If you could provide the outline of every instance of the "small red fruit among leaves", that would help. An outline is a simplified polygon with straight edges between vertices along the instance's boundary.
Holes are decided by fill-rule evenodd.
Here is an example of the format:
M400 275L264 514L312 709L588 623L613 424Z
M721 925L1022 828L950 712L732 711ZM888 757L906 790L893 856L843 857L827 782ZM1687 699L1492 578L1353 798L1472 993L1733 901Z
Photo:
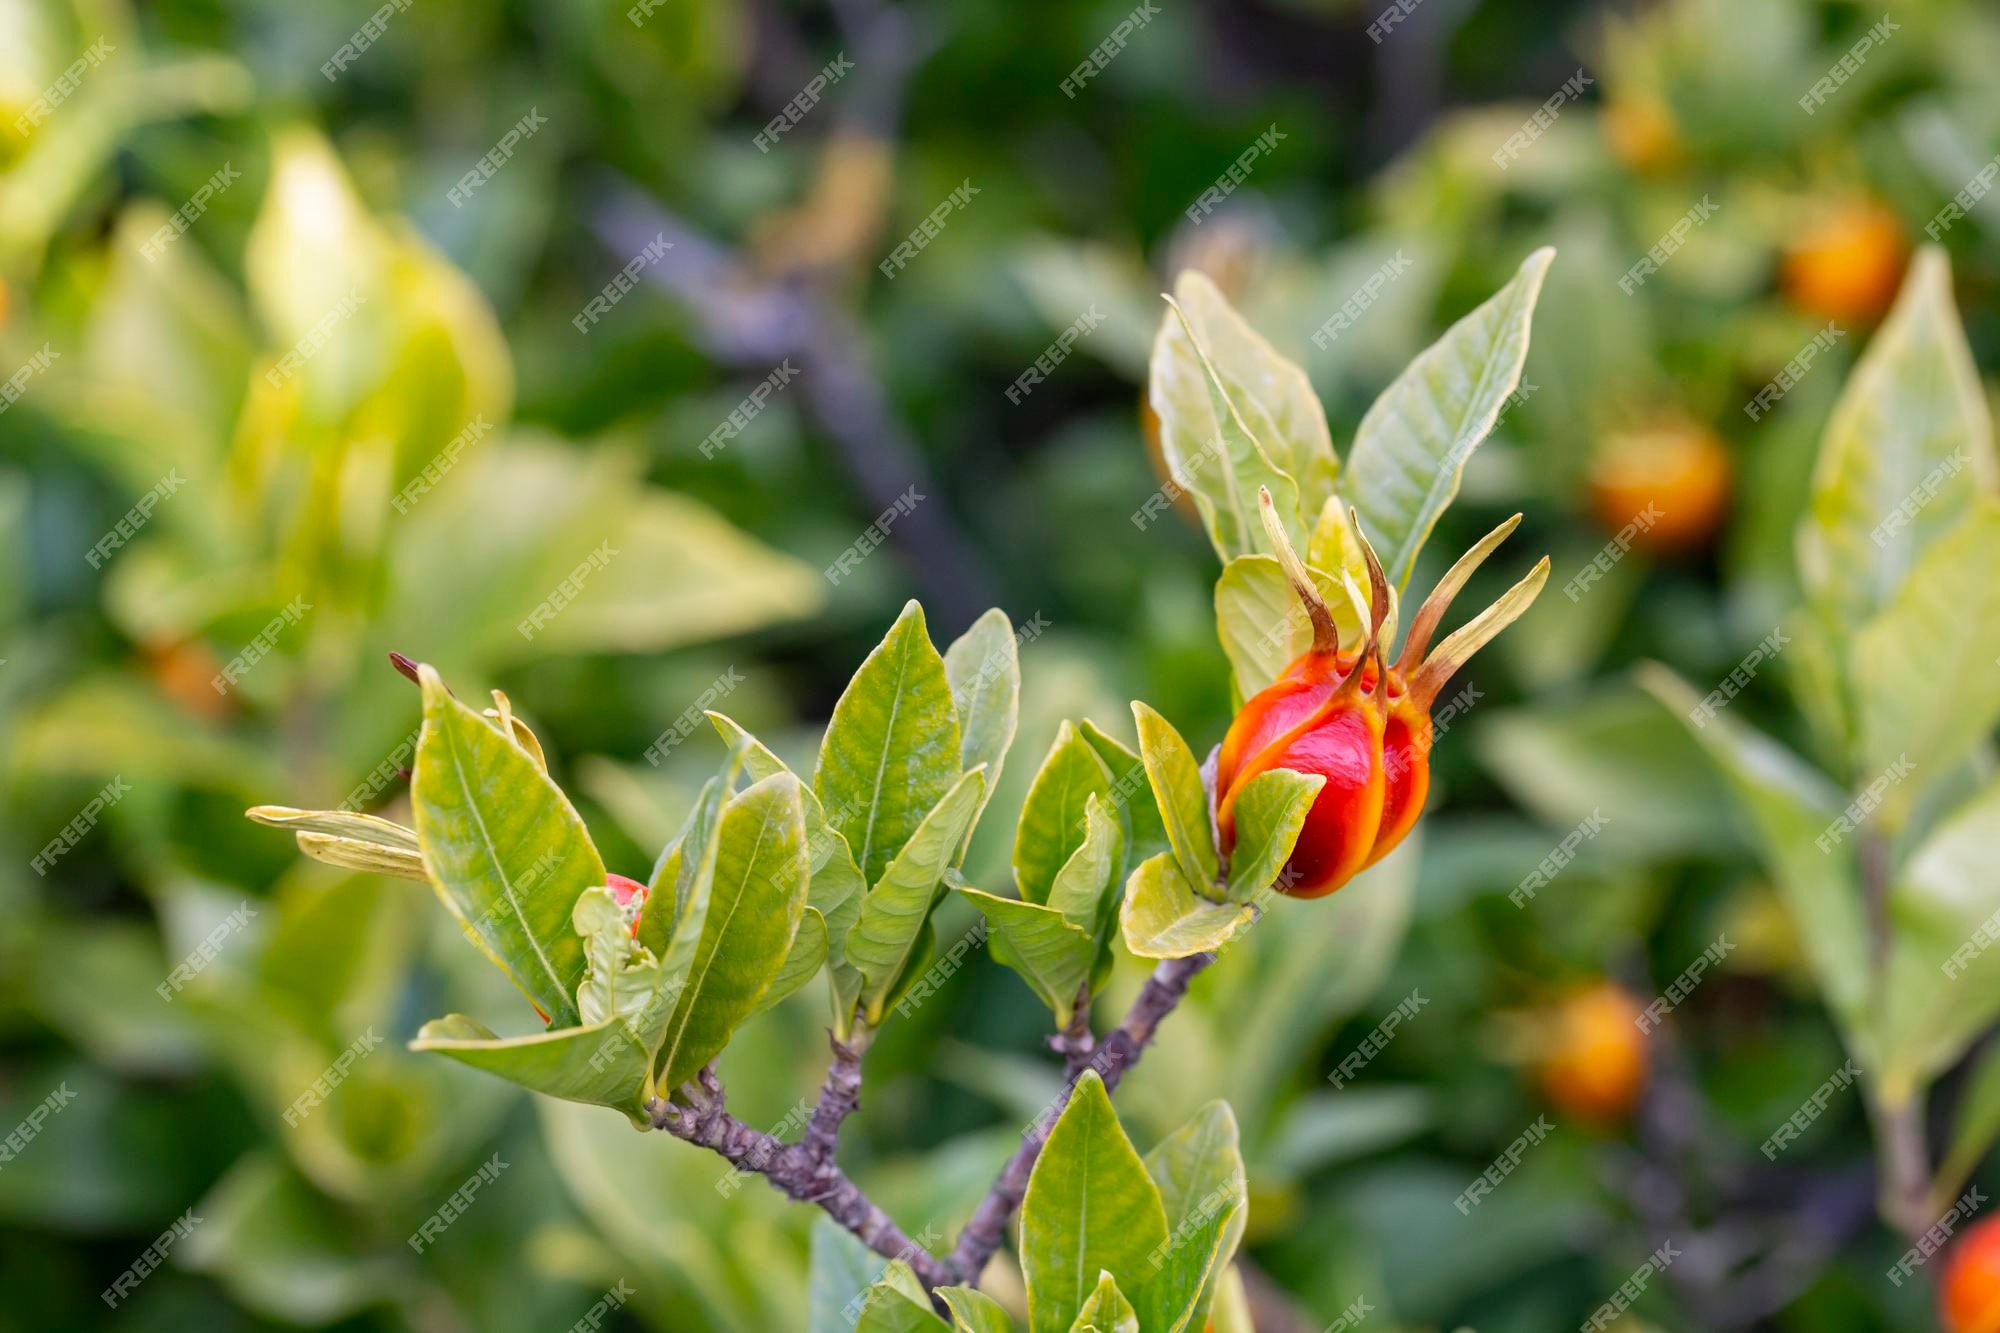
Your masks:
M1251 779L1276 768L1326 777L1277 887L1290 896L1313 899L1330 894L1393 849L1415 825L1428 794L1432 703L1459 666L1531 604L1548 577L1547 557L1505 595L1426 656L1430 641L1455 595L1483 561L1520 521L1518 515L1499 525L1450 569L1418 612L1397 662L1386 664L1381 639L1389 605L1388 585L1372 547L1361 539L1371 581L1370 629L1365 641L1342 649L1332 615L1278 519L1268 490L1259 492L1264 524L1274 549L1313 626L1313 644L1270 685L1247 701L1229 729L1217 757L1216 822L1223 852L1235 848L1235 802Z

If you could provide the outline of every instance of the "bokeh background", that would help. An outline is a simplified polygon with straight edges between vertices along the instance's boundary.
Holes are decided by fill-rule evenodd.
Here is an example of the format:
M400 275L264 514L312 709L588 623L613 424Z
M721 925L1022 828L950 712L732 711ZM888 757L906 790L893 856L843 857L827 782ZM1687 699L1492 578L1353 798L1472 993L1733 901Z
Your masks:
M1686 1250L1621 1328L1928 1329L1927 1283L1885 1279L1903 1244L1874 1217L1874 1155L1861 1102L1840 1098L1778 1166L1756 1147L1844 1058L1741 826L1682 724L1631 682L1642 658L1717 681L1797 602L1793 536L1827 410L1931 219L2000 147L2000 13L1970 0L1890 4L1895 28L1810 115L1798 102L1884 15L1881 7L1801 0L1669 0L1656 4L1172 0L1140 11L1102 70L1072 75L1135 9L1112 3L776 4L760 0L0 1L0 481L0 1128L66 1088L69 1099L0 1168L0 1328L529 1330L567 1328L619 1280L636 1293L619 1321L677 1333L804 1328L808 1213L684 1146L401 1050L424 1018L517 1005L417 885L317 866L240 814L250 804L397 806L419 703L385 651L436 662L464 690L501 686L536 727L614 869L642 875L717 757L705 724L644 756L703 699L805 762L840 686L907 596L922 598L940 644L993 604L1028 625L1021 739L969 871L1002 884L1012 812L1061 717L1125 729L1126 700L1146 698L1205 749L1233 707L1213 620L1214 554L1193 522L1132 519L1158 485L1141 406L1146 355L1173 273L1199 267L1313 377L1339 444L1399 367L1543 244L1557 247L1523 385L1414 582L1511 511L1528 518L1469 604L1545 550L1556 570L1542 603L1464 676L1419 845L1324 904L1296 906L1213 969L1118 1100L1142 1145L1218 1094L1235 1104L1252 1173L1248 1271L1261 1329L1319 1331L1365 1300L1367 1329L1570 1327L1670 1237ZM941 995L883 1033L845 1153L911 1231L954 1227L1060 1075L1038 1043L1047 1017L1013 976L976 954ZM722 1065L739 1115L780 1126L825 1062L815 986L739 1037ZM1988 204L1942 233L1976 358L2000 367L2000 212ZM1652 1040L1574 998L1609 980L1643 1001L1725 936L1729 952ZM1469 1219L1451 1199L1542 1114L1556 1129ZM422 1255L404 1238L494 1152L509 1169ZM1816 743L1774 672L1732 706L1809 755ZM190 1210L199 1220L131 1299L108 1312L98 1293ZM1560 589L1652 502L1664 513L1583 597ZM381 1037L319 1112L283 1114L335 1054ZM1341 1089L1326 1077L1413 993L1424 1007ZM1744 405L1830 323L1841 332L1767 414ZM544 631L517 626L604 542L616 549ZM1509 892L1593 819L1563 872L1522 908ZM1692 209L1706 215L1656 275L1619 282ZM1026 394L1006 391L1077 320L1092 327ZM903 496L878 548L836 579L824 572ZM959 204L901 268L880 264L957 190ZM1551 122L1503 166L1493 155L1569 82ZM1190 209L1262 135L1267 145L1215 209ZM1384 272L1338 338L1311 335Z

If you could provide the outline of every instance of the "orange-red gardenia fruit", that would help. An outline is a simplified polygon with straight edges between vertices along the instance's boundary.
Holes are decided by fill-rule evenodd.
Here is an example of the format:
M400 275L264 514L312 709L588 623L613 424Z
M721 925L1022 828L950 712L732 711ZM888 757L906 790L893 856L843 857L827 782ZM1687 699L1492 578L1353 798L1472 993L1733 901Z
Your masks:
M1732 487L1733 464L1730 454L1714 433L1696 423L1670 419L1647 427L1613 433L1599 443L1588 474L1591 509L1605 529L1616 537L1630 529L1631 545L1660 554L1702 547L1725 520Z
M1518 514L1488 535L1445 575L1412 622L1402 655L1392 667L1384 662L1380 637L1388 606L1387 583L1372 549L1362 543L1372 583L1371 627L1366 641L1342 650L1331 612L1279 523L1268 493L1260 495L1267 534L1313 625L1314 645L1243 706L1229 729L1216 757L1216 826L1225 856L1235 849L1235 803L1249 781L1277 768L1325 777L1276 887L1301 899L1326 896L1393 849L1418 821L1428 792L1432 702L1462 662L1527 608L1547 578L1546 558L1505 596L1425 657L1425 651L1452 598L1483 560L1519 523Z
M1844 325L1874 322L1893 301L1907 260L1908 244L1896 214L1876 200L1862 199L1841 204L1806 229L1786 251L1782 261L1781 284L1788 302L1803 312Z
M1940 1319L1946 1333L2000 1333L2000 1217L1988 1217L1974 1224L1952 1247L1939 1285Z
M637 938L640 914L649 892L648 886L624 876L607 872L607 886L612 892L615 902L624 912L631 925L632 935Z
M1601 981L1574 992L1551 1010L1545 1046L1536 1066L1536 1078L1545 1094L1558 1109L1576 1119L1601 1123L1624 1118L1636 1103L1646 1081L1649 1063L1646 1041L1637 1024L1644 1010L1635 997L1613 982Z

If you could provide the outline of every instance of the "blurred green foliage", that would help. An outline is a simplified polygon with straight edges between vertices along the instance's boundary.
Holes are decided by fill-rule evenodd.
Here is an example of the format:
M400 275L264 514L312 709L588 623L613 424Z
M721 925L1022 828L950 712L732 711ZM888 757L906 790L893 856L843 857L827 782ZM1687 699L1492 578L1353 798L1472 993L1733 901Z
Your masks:
M1841 1039L1738 811L1681 722L1632 683L1640 660L1719 682L1804 598L1794 541L1834 401L1927 227L1938 228L1976 364L2000 367L1994 204L1940 222L2000 146L2000 21L1974 0L1899 5L1896 31L1808 113L1799 104L1881 16L1816 0L1671 0L1641 9L1424 0L1384 31L1365 3L1162 6L1089 81L1062 89L1130 5L766 6L727 0L561 3L0 0L0 369L18 389L0 414L0 1129L68 1093L0 1171L0 1326L565 1328L622 1279L636 1291L625 1319L676 1332L806 1327L809 1211L605 1110L529 1099L402 1045L429 1016L522 1008L417 885L310 864L240 815L247 804L400 806L420 698L383 660L401 649L530 718L613 870L642 877L720 752L703 730L663 740L708 695L800 769L844 679L914 591L945 643L992 603L1044 629L1022 647L1021 755L1041 756L1069 716L1125 731L1126 700L1146 699L1204 751L1229 721L1231 668L1214 636L1214 554L1192 523L1131 519L1157 487L1138 406L1162 291L1195 267L1313 377L1341 454L1389 377L1543 244L1556 246L1523 381L1415 578L1517 509L1560 583L1588 567L1649 495L1675 519L1575 598L1551 593L1479 663L1438 747L1431 814L1407 854L1249 938L1202 978L1118 1100L1142 1148L1226 1095L1241 1126L1259 1327L1319 1329L1365 1297L1374 1327L1543 1330L1585 1317L1671 1233L1707 1240L1639 1302L1648 1328L1929 1328L1925 1284L1885 1280L1904 1244L1875 1218L1874 1145L1862 1099L1839 1099L1775 1168L1756 1149L1842 1062ZM978 959L876 1043L848 1163L911 1233L954 1228L1060 1076L1037 1052L1047 1017L1011 974ZM1736 947L1653 1040L1653 1086L1635 1123L1558 1127L1469 1218L1451 1200L1550 1106L1525 1073L1556 998L1605 974L1650 998L1722 935ZM779 1127L825 1061L816 991L748 1025L721 1066L739 1115ZM1852 770L1803 650L1755 677L1730 710L1846 783ZM966 877L998 887L1034 763L1009 764ZM115 1311L97 1296L189 1209L203 1220ZM495 1152L508 1165L433 1246L405 1242ZM926 498L849 577L821 577L907 487ZM893 280L876 265L964 181L979 189ZM838 52L856 65L765 152L755 138ZM1605 826L1524 909L1507 896L1593 814ZM1426 1006L1338 1090L1326 1078L1411 993ZM702 448L797 345L817 356L715 449ZM676 245L595 322L574 322L668 224ZM1503 167L1493 156L1581 66L1593 82ZM1284 135L1213 212L1186 212L1271 125ZM1018 402L1005 391L1088 311L1095 327ZM1746 411L1831 321L1842 333L1763 412ZM1991 1091L1953 1054L1935 1069L1941 1108ZM378 1036L313 1114L287 1117L303 1088ZM469 193L466 177L531 112L547 120ZM837 373L857 366L898 427L885 434ZM707 236L720 257L689 290L664 287ZM1959 796L1991 770L1985 729L1967 739ZM1121 957L1105 1006L1115 1014L1144 973ZM1631 436L1678 467L1619 471ZM531 619L607 543L559 616ZM1695 211L1653 273L1634 269ZM978 919L948 902L941 939Z

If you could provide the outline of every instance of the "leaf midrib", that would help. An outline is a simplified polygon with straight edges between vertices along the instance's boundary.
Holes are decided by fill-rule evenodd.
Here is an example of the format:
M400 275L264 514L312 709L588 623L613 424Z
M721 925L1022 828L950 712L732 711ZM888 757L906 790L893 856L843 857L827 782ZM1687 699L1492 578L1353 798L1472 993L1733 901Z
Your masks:
M566 1010L573 1004L561 977L529 922L499 854L499 850L488 828L469 783L455 727L444 729L450 748L453 771L458 780L466 808L477 829L482 846L501 883L506 901L515 912L517 922L554 987L556 1003Z

